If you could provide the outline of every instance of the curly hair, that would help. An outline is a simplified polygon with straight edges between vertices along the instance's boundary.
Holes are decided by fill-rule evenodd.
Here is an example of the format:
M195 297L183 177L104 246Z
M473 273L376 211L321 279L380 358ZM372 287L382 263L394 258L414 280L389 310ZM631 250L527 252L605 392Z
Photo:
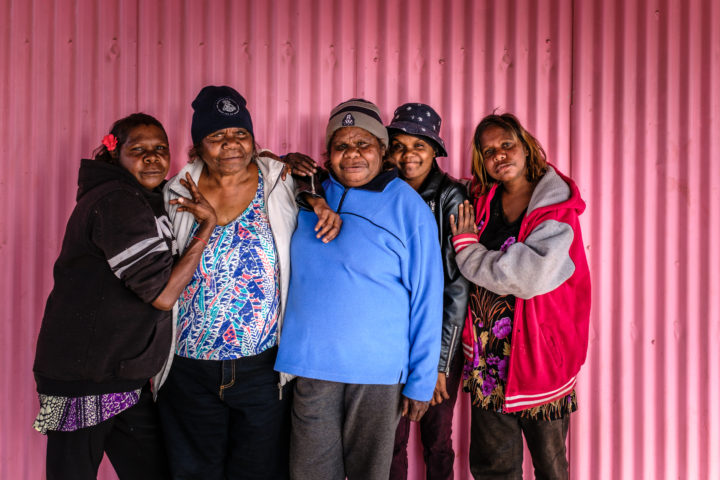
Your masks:
M547 171L547 163L545 151L537 139L525 129L514 115L506 113L488 115L481 120L474 131L472 149L472 163L473 177L472 186L473 194L478 195L485 193L497 181L491 178L485 168L481 145L481 138L486 129L492 127L499 127L515 136L521 143L527 153L527 171L526 178L532 184L536 184Z
M117 140L117 144L114 151L118 152L122 146L127 140L132 130L138 126L147 125L152 125L161 129L167 138L167 134L162 124L153 116L143 113L134 113L116 121L112 126L109 133L115 136ZM112 164L118 164L118 155L113 156L104 144L102 145L93 152L93 159Z

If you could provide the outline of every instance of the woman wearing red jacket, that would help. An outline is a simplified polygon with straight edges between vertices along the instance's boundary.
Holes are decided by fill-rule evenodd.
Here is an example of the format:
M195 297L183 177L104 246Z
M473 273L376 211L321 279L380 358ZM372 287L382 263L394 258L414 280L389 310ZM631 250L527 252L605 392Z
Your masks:
M586 357L590 306L590 278L578 218L586 207L574 182L546 162L545 153L537 140L510 114L486 116L477 126L473 141L473 185L476 198L474 208L467 201L459 207L457 225L451 220L457 263L462 274L472 282L467 319L463 335L463 345L467 362L465 388L472 396L470 466L474 478L522 478L523 434L527 442L538 478L568 478L565 444L571 414L577 407L574 388L577 374Z

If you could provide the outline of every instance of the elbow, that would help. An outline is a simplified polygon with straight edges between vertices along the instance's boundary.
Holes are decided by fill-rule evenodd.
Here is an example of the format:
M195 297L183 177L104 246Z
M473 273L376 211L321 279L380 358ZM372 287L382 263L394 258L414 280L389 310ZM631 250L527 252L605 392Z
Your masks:
M156 298L152 303L152 306L157 309L163 311L171 311L175 302L171 302L167 300L160 297Z

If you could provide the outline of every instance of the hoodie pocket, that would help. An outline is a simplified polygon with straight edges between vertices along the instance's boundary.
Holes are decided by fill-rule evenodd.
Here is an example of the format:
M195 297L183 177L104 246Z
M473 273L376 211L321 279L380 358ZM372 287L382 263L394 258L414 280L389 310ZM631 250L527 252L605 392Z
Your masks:
M541 328L541 331L546 348L547 351L557 367L562 366L563 362L563 357L559 349L555 338L552 333L548 332Z
M163 319L157 323L152 333L145 349L137 356L129 359L121 360L118 367L117 374L118 378L130 380L140 380L147 379L158 373L167 359L171 341L170 319Z

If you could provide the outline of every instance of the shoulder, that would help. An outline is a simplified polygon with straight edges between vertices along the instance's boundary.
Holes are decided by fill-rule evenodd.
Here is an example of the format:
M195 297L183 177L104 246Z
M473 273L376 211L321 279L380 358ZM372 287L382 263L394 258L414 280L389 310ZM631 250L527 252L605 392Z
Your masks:
M461 203L468 198L467 190L467 186L446 173L443 173L443 180L441 184L441 200L443 204L454 205Z
M575 215L581 214L585 208L585 204L581 197L578 189L573 180L565 176L552 166L548 164L548 170L538 183L532 195L530 203L528 207L528 213L550 209L566 211L571 211Z
M284 163L271 157L267 156L258 156L256 159L258 166L261 170L263 174L267 175L271 175L275 177L281 174L285 165Z
M536 186L531 198L528 208L528 212L534 210L547 206L562 203L570 198L570 189L567 183L558 175L553 167L549 165L547 170Z
M409 208L421 208L424 210L428 210L427 205L419 193L414 190L407 182L399 178L395 178L390 182L388 184L381 194L388 198L382 201L387 201L391 198L402 206Z
M185 187L180 183L180 179L184 179L189 172L191 177L197 184L199 180L204 164L201 160L194 160L196 161L189 162L174 176L167 181L163 187L163 196L167 203L167 199L179 196L189 196L189 193Z

